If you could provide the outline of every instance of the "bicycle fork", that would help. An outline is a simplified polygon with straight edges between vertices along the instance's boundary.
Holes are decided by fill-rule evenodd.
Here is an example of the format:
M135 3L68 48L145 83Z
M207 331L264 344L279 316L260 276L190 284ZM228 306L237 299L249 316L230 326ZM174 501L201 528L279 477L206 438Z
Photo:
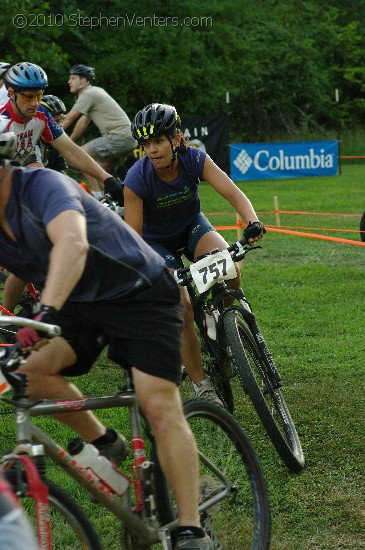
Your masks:
M24 455L11 454L3 456L3 464L2 466L4 471L15 468L11 473L15 475L14 483L12 483L14 491L17 497L32 497L35 507L36 529L39 546L41 550L53 550L49 506L49 491L47 486L42 480L36 464L31 457ZM23 471L19 466L22 465L24 469L26 480L23 479ZM42 447L38 445L34 447Z
M252 310L250 305L241 289L237 289L237 296L240 306L230 306L226 311L231 310L235 310L239 312L248 326L256 344L259 352L264 362L268 367L267 373L269 376L274 389L279 389L282 385L281 377L274 362L273 358L266 344L265 340L257 323L256 318Z

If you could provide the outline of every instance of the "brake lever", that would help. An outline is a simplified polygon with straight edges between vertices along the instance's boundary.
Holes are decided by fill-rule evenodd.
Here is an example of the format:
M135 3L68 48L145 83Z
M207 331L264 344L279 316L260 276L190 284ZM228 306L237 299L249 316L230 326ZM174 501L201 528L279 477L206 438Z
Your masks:
M262 245L253 245L246 248L242 247L241 242L237 247L237 252L235 253L233 257L234 261L240 261L244 258L247 253L255 249L262 249Z
M189 268L183 268L174 269L172 273L175 280L180 286L187 286L192 277L188 278L190 277L183 278L185 277L183 276L189 272Z

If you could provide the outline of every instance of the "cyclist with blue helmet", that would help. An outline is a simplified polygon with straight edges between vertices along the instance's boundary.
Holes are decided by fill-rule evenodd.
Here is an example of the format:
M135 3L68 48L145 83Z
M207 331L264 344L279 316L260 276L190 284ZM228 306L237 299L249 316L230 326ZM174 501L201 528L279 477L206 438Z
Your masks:
M46 144L50 144L73 167L103 182L104 188L116 201L122 201L123 195L122 184L108 173L83 149L74 143L57 123L45 106L41 104L44 91L48 85L48 79L44 69L32 63L24 62L13 65L7 69L4 79L9 98L7 102L0 109L0 115L8 119L8 125L4 131L16 134L16 151L12 159L23 165L43 167L42 154L38 142L41 138ZM7 304L11 310L18 302L26 285L24 281L12 275L8 278L2 301Z
M5 83L10 100L0 109L0 115L6 116L9 120L8 130L14 132L17 137L17 148L14 159L23 165L28 164L28 158L36 152L37 141L40 137L47 143L51 144L74 168L97 179L114 200L119 200L122 195L122 184L107 172L83 149L74 143L52 117L47 108L40 104L45 89L48 85L47 75L41 67L32 63L24 62L12 66L5 73ZM42 166L42 158L36 158L36 165Z

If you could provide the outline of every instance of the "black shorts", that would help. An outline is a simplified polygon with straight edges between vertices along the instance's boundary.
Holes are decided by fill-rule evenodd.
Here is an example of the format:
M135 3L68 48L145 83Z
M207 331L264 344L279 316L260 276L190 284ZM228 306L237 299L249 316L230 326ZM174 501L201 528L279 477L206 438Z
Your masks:
M77 354L77 363L60 371L63 376L79 376L88 372L105 346L109 345L108 357L126 369L133 367L148 374L163 378L179 384L181 380L181 334L183 321L179 287L166 268L152 287L145 288L125 298L107 301L91 303L67 302L61 311L59 323L62 329L62 334Z

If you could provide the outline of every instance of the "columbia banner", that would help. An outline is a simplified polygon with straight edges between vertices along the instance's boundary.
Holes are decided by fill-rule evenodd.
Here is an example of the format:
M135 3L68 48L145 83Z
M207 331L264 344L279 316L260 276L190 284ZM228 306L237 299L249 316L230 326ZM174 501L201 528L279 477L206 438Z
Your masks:
M182 134L189 139L189 145L199 148L208 153L214 161L220 168L228 173L229 166L228 149L228 115L223 114L204 117L196 117L189 119L182 118Z
M321 141L316 142L270 143L247 143L230 145L230 175L233 180L253 180L279 178L288 178L323 175L336 175L338 171L338 141Z

